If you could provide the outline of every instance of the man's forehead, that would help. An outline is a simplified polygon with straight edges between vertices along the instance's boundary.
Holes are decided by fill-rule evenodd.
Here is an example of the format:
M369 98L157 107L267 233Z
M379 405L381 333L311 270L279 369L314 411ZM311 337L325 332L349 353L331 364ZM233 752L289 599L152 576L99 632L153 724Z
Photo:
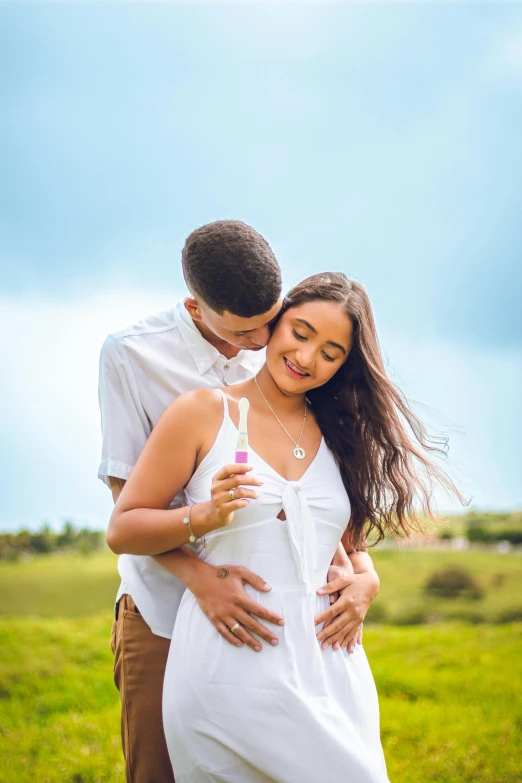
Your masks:
M281 309L282 301L280 300L268 311L264 313L250 317L242 317L234 314L228 311L224 311L220 317L224 326L232 331L243 332L252 331L265 325L275 318Z

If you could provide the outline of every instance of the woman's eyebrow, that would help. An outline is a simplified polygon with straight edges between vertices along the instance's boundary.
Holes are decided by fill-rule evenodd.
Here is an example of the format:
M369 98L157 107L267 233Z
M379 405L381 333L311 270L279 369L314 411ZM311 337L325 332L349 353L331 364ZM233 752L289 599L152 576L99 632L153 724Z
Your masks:
M296 318L296 321L306 326L313 334L317 334L317 330L310 323L305 320L300 318Z
M317 335L317 330L309 322L304 319L296 318L296 321L306 326L313 334ZM341 345L333 341L329 340L328 339L327 343L339 349L346 355L346 349Z

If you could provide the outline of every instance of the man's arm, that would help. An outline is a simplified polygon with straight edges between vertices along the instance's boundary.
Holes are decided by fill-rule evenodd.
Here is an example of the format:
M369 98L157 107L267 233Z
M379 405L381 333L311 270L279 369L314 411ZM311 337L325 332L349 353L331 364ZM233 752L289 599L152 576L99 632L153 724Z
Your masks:
M244 589L244 584L250 584L254 589L265 593L271 589L262 578L245 568L235 566L215 567L205 563L184 546L174 550L153 557L156 562L175 576L194 594L202 610L223 637L232 644L242 646L242 642L229 631L230 627L241 618L241 623L246 630L243 633L244 642L253 649L260 652L261 646L259 640L250 634L253 632L270 644L277 643L277 637L251 615L254 615L261 620L279 625L283 623L283 618L265 608L248 596ZM114 503L116 503L126 482L114 477L108 477ZM223 579L223 571L227 572Z
M348 532L346 532L336 551L328 573L328 584L318 590L320 595L330 595L331 607L316 618L316 624L325 623L318 637L324 648L332 644L335 648L346 647L350 653L354 651L356 642L362 643L362 624L369 607L379 592L380 581L372 560L366 551L359 551L352 548Z
M237 645L239 639L230 632L230 628L238 621L243 627L241 637L246 644L258 653L263 649L259 640L253 633L270 644L277 645L278 638L257 619L277 625L284 625L284 618L263 607L260 603L249 597L244 588L245 584L250 584L255 590L268 593L271 589L262 578L244 567L225 564L215 566L205 563L184 547L175 550L154 557L154 560L173 574L193 593L201 609L222 636L232 644Z
M333 558L331 567L341 571L345 570L349 574L352 566L354 574L357 574L372 571L376 573L372 559L368 553L366 547L357 550L352 548L350 541L345 534L340 542ZM329 582L334 581L330 577Z
M98 477L109 486L109 477L116 477L123 481L128 478L151 432L151 423L144 409L131 366L125 353L125 348L117 338L110 336L105 340L100 353L98 394L101 419L102 441L102 450L101 459L98 469Z
M108 478L109 486L111 490L113 501L115 505L123 488L125 486L126 480L110 476Z
M359 574L363 573L372 572L378 577L372 558L366 551L352 551L347 555L352 565L355 574Z

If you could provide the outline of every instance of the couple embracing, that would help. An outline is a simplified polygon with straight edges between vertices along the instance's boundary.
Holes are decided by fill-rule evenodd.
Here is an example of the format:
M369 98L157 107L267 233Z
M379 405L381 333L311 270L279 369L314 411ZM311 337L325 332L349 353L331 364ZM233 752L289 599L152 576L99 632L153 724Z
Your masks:
M430 480L449 481L428 459L425 431L387 376L381 359L370 302L363 288L340 273L319 273L299 283L282 300L280 268L267 242L249 226L236 221L221 221L199 228L188 237L182 255L183 270L190 296L176 306L109 337L102 348L100 371L103 452L99 475L111 488L115 504L107 535L110 548L119 555L120 584L112 640L122 711L122 738L128 783L270 783L320 783L329 779L358 783L388 783L380 739L377 693L362 644L362 620L380 585L364 542L390 534L407 533L416 523L414 500L430 511ZM248 399L248 463L235 463L241 397Z

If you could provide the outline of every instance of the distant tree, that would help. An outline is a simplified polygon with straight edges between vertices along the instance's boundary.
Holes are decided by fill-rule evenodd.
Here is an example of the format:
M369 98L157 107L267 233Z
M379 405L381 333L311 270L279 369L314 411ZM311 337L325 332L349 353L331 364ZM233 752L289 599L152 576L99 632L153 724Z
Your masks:
M31 534L31 549L37 553L41 553L43 554L51 552L55 547L55 536L52 532L49 523L44 523L40 531L34 534Z
M0 536L0 560L9 561L15 561L19 559L20 553L12 543L12 537L6 535Z
M103 541L103 533L100 531L92 530L87 528L83 528L77 533L76 548L83 554L88 554L102 547Z
M76 540L77 536L77 532L71 520L65 520L64 525L62 532L57 535L56 540L56 544L58 548L69 548L73 546Z
M63 522L62 530L54 533L48 523L44 523L39 531L33 532L24 529L16 533L8 533L0 534L0 561L10 561L17 560L22 556L31 554L40 555L48 554L58 550L65 551L78 551L87 554L104 546L104 534L100 531L93 530L84 527L80 530L76 529L70 519Z

